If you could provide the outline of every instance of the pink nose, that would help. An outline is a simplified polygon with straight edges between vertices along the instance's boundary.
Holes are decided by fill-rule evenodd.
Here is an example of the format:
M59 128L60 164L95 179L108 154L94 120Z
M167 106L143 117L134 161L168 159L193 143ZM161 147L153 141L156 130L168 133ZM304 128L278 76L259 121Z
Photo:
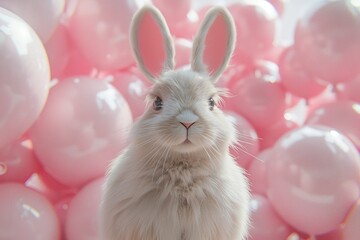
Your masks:
M196 122L179 122L187 129L188 129Z

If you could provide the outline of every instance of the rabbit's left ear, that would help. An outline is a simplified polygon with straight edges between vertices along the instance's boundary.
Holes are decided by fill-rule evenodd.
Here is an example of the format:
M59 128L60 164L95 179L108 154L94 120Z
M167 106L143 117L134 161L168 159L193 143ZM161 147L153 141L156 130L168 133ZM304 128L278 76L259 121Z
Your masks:
M165 20L163 16L158 9L150 5L148 5L141 8L135 15L132 21L130 39L131 37L131 45L140 70L152 81L156 82L157 78L165 71L174 69L174 50L173 41Z
M215 7L207 12L194 40L193 45L191 63L192 70L198 72L206 72L210 77L210 81L216 82L226 68L229 62L235 46L236 34L235 25L232 17L228 11L223 7Z

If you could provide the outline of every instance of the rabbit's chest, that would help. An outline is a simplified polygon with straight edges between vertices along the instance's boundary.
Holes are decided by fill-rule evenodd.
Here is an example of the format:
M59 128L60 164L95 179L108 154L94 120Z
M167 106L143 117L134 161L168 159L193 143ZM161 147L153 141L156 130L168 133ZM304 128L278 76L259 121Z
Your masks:
M185 161L179 161L174 164L167 166L168 167L159 173L156 183L160 192L161 199L166 199L171 202L176 203L178 209L178 213L181 215L185 214L198 208L201 203L214 197L216 197L211 195L208 190L213 188L208 180L212 177L202 169L198 167L192 165Z

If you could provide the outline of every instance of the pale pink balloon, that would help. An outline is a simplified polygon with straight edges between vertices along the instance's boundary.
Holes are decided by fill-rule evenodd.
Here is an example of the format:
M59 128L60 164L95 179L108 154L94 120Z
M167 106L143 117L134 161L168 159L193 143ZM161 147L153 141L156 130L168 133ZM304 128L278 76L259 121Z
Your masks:
M360 230L359 226L360 220L360 200L357 201L357 202L352 208L350 212L345 221L343 232L343 240L358 240L360 235Z
M343 230L341 226L336 229L324 234L315 236L315 239L313 240L346 240L343 237ZM356 239L358 239L359 235L358 234ZM353 239L355 240L355 238Z
M0 46L0 121L0 148L19 138L32 125L39 115L44 105L47 98L49 81L50 78L48 60L43 46L40 40L28 24L7 10L0 8L0 33L1 37Z
M152 0L153 4L159 9L164 16L169 28L172 35L178 38L183 38L191 40L195 34L198 28L200 21L200 16L196 11L191 9L192 0L180 0L182 1L174 0ZM176 54L180 53L176 51Z
M61 78L65 69L70 58L70 42L66 27L62 24L59 24L55 32L51 37L45 44L45 48L49 59L51 78Z
M69 22L69 31L72 38L75 42L82 55L94 66L102 70L112 70L125 68L135 62L131 51L129 39L129 26L133 15L137 7L135 1L129 1L109 0L105 1L101 0L78 0L75 10Z
M266 196L267 189L267 185L266 162L268 160L270 153L270 148L259 153L254 160L253 160L248 169L248 176L250 183L251 192L265 196Z
M128 71L124 72L120 72L113 75L111 83L122 95L125 99L129 105L131 111L134 118L135 119L144 113L146 105L146 100L145 102L146 95L149 89L147 88L145 84L140 78Z
M232 90L236 84L249 74L251 74L253 69L250 68L243 65L229 65L229 66L222 75L221 75L217 84L221 87L226 88L230 91L232 91ZM224 107L226 108L230 108L227 104L228 101L231 100L231 97L224 99Z
M360 103L360 76L359 76L354 79L350 81L343 83L337 84L336 87L336 94L339 99L346 100L351 100Z
M180 21L184 20L191 9L191 0L180 0L182 1L174 0L152 0L152 3L161 11L170 27L174 25Z
M324 125L336 129L343 134L349 138L358 149L360 149L360 103L349 101L339 101L320 106L313 110L309 115L306 120L306 124L313 124Z
M254 194L252 197L250 204L251 212L251 220L252 222L249 233L249 240L284 240L290 234L292 230L289 225L277 215L268 199L265 197L260 195Z
M193 10L191 10L187 15L183 15L187 17L186 18L171 25L169 25L169 27L171 34L177 38L183 38L187 39L192 40L195 35L196 34L200 24L200 18L197 12Z
M21 239L32 240L46 240L44 239L59 240L60 236L59 223L54 209L48 200L38 193L18 183L4 183L0 185L0 239L23 240Z
M68 78L61 81L51 89L47 103L41 115L32 128L30 134L34 147L34 151L47 172L55 178L59 182L69 186L80 186L91 180L104 174L110 161L114 159L120 152L123 148L132 122L132 117L131 112L127 103L119 92L112 86L106 82L88 77Z
M237 31L237 45L234 56L236 60L242 63L248 63L262 57L265 52L272 48L274 43L276 30L276 22L278 18L278 15L274 7L269 2L261 0L253 0L249 1L235 2L228 7L234 18Z
M238 139L238 143L234 146L230 148L230 152L240 166L246 169L251 163L258 153L259 149L258 137L256 131L248 121L244 118L236 113L227 111L226 114L229 120L229 121L233 123L236 129Z
M180 68L186 66L190 64L190 59L192 51L192 42L189 40L182 38L178 38L174 39L174 45L176 54L175 57L176 68Z
M297 53L306 70L311 74L331 84L348 81L352 79L360 73L358 63L360 60L360 12L357 1L349 0L341 1L319 1L314 8L309 10L304 16L300 18L297 24L295 32L295 41L294 45Z
M360 191L360 157L358 151L348 138L333 129L320 126L307 125L289 132L279 140L272 150L271 155L267 162L267 176L268 186L267 195L278 214L289 224L295 228L310 235L324 234L337 228L342 222L348 212L358 198Z
M313 238L312 238L306 234L297 232L294 232L290 234L286 239L287 240L317 240Z
M274 6L280 16L284 11L284 9L286 5L286 2L289 0L266 0L269 2Z
M335 93L331 87L329 87L319 95L316 96L306 101L307 105L307 112L310 113L316 109L324 105L332 103L338 101L337 97Z
M57 184L57 187L53 182L49 183L48 179L43 177L43 173L42 171L39 173L35 173L26 181L25 185L30 188L41 194L43 196L47 198L50 202L54 204L55 203L66 196L74 194L77 192L77 188L70 188L63 185Z
M70 203L66 218L65 228L66 236L66 240L99 240L100 238L99 226L100 220L99 210L100 210L101 191L104 180L102 177L89 183L81 189L77 196L76 194Z
M279 61L280 57L283 53L286 48L283 46L275 44L273 44L272 48L269 49L263 53L262 59L266 60L276 63L280 62Z
M68 59L67 63L63 72L62 78L67 78L76 76L89 75L94 71L94 66L90 64L86 58L82 55L79 49L75 46L73 42L70 41L69 59Z
M0 163L6 167L6 171L1 175L0 173L0 182L16 182L23 183L35 172L39 169L39 164L33 152L31 142L28 140L18 140L0 150Z
M294 47L288 47L283 53L280 58L279 63L279 67L281 79L281 82L287 91L297 96L307 99L311 98L319 94L325 90L326 86L325 84L322 84L317 81L316 77L311 76L310 74L306 72L295 51Z
M289 131L299 127L299 124L291 120L287 120L284 117L280 119L273 125L267 128L262 129L258 131L259 139L260 149L267 149L272 147L276 142L279 138Z
M58 217L60 223L60 227L62 239L66 239L65 233L65 229L66 219L70 204L74 196L72 195L70 196L66 196L63 198L54 203L54 209Z
M61 14L63 13L65 0L46 0L48 1L40 0L25 0L27 1L19 0L0 0L0 6L9 10L17 15L23 19L32 27L43 42L45 44L52 35L54 33L59 21Z
M270 127L281 119L285 111L286 104L285 99L285 93L281 86L278 75L274 73L272 68L274 64L269 64L265 63L256 67L254 71L243 78L238 80L236 83L232 83L232 87L230 89L231 97L227 99L227 103L230 109L243 116L254 126L256 130L259 130Z

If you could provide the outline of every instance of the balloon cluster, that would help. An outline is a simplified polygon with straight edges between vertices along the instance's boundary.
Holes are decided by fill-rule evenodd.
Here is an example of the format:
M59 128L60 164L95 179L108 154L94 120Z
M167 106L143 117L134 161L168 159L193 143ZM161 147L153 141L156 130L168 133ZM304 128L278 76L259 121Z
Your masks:
M146 108L144 100L149 84L137 69L129 45L128 30L133 15L143 1L109 0L55 0L51 1L31 0L0 0L0 239L99 240L97 215L103 178L109 163L124 149L131 124ZM237 45L232 62L220 81L220 86L229 88L230 96L224 103L223 109L237 126L240 142L231 151L239 165L247 169L253 195L251 203L252 219L251 240L309 239L326 240L356 240L360 239L360 90L360 1L353 0L312 1L311 7L297 18L292 42L284 44L276 39L284 16L297 13L297 7L307 1L287 0L249 0L227 1L219 1L226 5L235 19L237 30ZM177 68L188 67L193 36L204 13L216 1L176 0L152 0L153 4L162 11L174 36Z

